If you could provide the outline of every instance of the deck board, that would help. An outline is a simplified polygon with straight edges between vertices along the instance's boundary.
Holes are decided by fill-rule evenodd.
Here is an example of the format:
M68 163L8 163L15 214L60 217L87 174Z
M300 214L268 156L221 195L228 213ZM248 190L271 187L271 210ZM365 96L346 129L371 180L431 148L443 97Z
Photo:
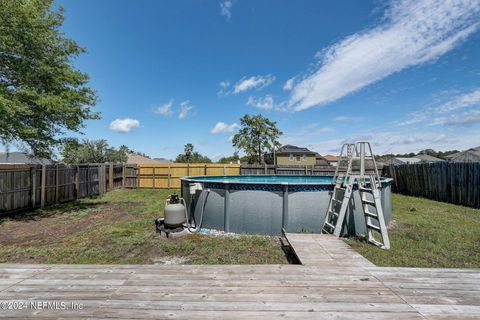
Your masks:
M259 317L263 319L401 319L480 319L480 269L437 269L377 267L357 253L341 240L327 235L297 234L285 234L302 265L97 265L44 265L0 264L0 300L9 302L24 301L75 302L85 305L81 310L24 309L20 310L1 310L0 317L22 319L26 318L157 319L251 319Z

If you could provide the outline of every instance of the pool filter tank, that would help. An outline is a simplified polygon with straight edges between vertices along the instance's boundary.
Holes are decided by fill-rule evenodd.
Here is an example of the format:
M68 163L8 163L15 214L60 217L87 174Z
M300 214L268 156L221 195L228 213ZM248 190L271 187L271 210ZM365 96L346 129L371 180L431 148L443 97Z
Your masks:
M173 193L167 201L164 211L164 223L167 228L176 228L182 226L186 221L185 206L181 203L180 199L177 194Z
M157 232L165 233L168 238L169 234L186 232L195 233L201 230L204 212L206 203L210 190L206 188L205 195L201 204L201 210L199 218L199 221L195 221L194 215L190 216L185 199L180 197L174 192L166 201L164 211L164 218L156 219L155 222ZM202 190L201 184L191 184L189 190L190 196L194 196L197 190Z

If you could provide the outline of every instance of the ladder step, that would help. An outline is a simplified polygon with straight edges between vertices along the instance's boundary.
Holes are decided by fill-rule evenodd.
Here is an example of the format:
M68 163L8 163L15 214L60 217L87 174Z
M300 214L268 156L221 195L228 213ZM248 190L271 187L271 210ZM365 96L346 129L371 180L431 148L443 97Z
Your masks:
M373 229L377 231L381 231L381 228L375 225L368 223L367 224L367 228L369 228Z
M367 199L363 199L362 197L362 203L367 204L374 206L375 206L375 202Z
M371 188L359 187L359 190L364 192L373 193L372 189Z
M384 245L384 244L374 239L369 239L368 242L370 242L370 243L379 247L383 247Z
M365 215L366 215L370 217L378 219L378 215L374 213L367 210L365 211Z
M329 214L331 214L335 216L336 217L338 217L339 213L335 211L331 210L329 210Z
M327 226L333 229L335 229L335 226L332 224L326 221L325 224Z

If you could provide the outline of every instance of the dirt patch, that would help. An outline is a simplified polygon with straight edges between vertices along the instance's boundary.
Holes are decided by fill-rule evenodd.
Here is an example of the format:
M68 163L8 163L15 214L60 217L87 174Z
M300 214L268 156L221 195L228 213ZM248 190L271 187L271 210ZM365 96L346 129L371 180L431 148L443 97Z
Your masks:
M164 257L156 258L152 259L153 263L156 264L173 265L184 264L188 262L190 258L186 257L168 256L166 256Z
M125 204L109 203L104 204L97 204L90 206L82 206L69 211L50 209L46 212L41 212L37 215L30 214L26 217L12 218L4 219L0 225L0 242L4 245L29 246L42 246L55 244L60 242L66 238L80 232L85 232L103 223L115 221L123 221L132 219L131 215L125 214Z

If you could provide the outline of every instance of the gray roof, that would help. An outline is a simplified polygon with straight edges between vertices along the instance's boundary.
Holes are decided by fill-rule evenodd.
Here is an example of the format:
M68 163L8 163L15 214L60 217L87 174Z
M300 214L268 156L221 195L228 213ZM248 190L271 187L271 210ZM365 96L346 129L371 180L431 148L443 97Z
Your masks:
M474 160L476 161L480 161L480 147L476 147L463 151L447 156L447 158L451 161L470 161Z
M417 158L418 158L422 160L422 161L431 162L441 162L445 161L445 160L435 157L432 156L427 154L420 154L414 157Z
M312 151L307 148L299 147L291 145L284 145L275 153L280 154L288 154L293 153L310 154L314 154L316 155L317 153Z
M51 160L42 158L39 158L24 152L0 152L0 163L6 163L29 164L46 164L44 165L54 164L55 162Z
M411 164L421 162L422 160L416 157L395 157L394 159L396 163Z

